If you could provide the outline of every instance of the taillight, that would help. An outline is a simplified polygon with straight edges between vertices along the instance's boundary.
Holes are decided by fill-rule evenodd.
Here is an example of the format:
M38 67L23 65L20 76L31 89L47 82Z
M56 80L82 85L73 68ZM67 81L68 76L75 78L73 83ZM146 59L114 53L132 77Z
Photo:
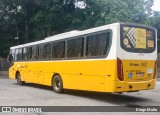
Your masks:
M154 70L153 79L155 79L157 75L157 60L155 61Z
M123 73L123 67L122 62L118 57L117 60L117 75L119 80L122 81L124 80Z

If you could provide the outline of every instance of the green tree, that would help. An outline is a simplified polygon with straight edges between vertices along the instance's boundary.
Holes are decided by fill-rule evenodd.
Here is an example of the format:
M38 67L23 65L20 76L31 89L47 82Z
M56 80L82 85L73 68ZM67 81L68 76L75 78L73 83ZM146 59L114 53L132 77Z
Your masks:
M64 32L74 30L81 30L99 26L112 23L119 22L130 22L144 24L151 26L153 26L158 29L158 37L160 36L159 33L160 30L159 25L159 21L160 16L159 12L153 12L151 8L153 4L153 0L0 0L0 39L5 42L0 42L0 49L2 49L1 54L2 56L6 56L9 50L10 46L16 45L16 40L13 39L17 36L19 37L19 44L21 44L39 40L44 39L45 37Z

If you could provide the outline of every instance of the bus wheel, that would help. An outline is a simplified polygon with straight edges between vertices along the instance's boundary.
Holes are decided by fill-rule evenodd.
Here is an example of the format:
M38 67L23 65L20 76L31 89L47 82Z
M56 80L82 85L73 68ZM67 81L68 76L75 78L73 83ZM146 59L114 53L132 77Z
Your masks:
M20 73L17 73L16 78L17 78L17 82L20 86L21 85L25 84L25 82L20 80L22 79L21 78Z
M53 79L52 80L52 86L53 90L57 93L62 93L63 91L63 83L61 77L59 75L55 75Z

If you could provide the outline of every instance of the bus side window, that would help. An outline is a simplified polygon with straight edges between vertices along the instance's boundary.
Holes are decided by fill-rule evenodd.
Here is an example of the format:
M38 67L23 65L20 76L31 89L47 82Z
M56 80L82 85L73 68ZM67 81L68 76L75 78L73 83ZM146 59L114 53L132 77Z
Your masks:
M84 42L84 38L79 38L77 39L76 40L76 48L75 46L76 52L75 53L75 57L82 57L83 56Z
M27 50L27 60L31 60L32 58L32 47L28 47Z
M58 58L58 43L53 43L52 46L52 57L53 59Z
M16 61L18 61L22 60L22 49L16 49L15 58Z
M19 57L18 55L18 60L22 60L22 49L19 49L19 54L18 52Z
M30 54L31 50L30 52L31 48L29 47L28 46L26 53L26 60L30 60Z
M104 32L106 33L102 33L93 35L87 36L86 53L87 58L88 57L93 56L99 56L106 55L107 52L109 47L110 33L111 32Z
M79 38L73 39L67 41L67 57L82 57L83 55L83 51L84 41L83 37Z
M30 47L29 50L29 60L33 59L32 58L32 47Z
M19 60L18 59L18 50L20 49L16 49L15 54L15 61Z
M22 59L22 60L26 60L26 49L28 48L23 48Z
M51 44L46 44L46 59L50 59L51 57Z
M110 34L110 32L105 33L101 34L101 40L100 45L101 43L100 47L101 45L100 51L100 55L105 55L108 50L109 46Z
M31 49L31 60L35 60L36 58L36 46L32 46Z
M46 59L47 52L46 51L46 45L43 45L43 59Z
M39 46L36 46L36 58L38 61L39 57Z
M58 58L64 58L65 50L65 42L63 41L61 42L58 43L59 48L58 46L58 51L60 52L58 56Z
M39 59L45 59L45 54L44 56L45 52L45 45L44 44L40 44L39 47Z
M52 46L52 57L53 59L60 58L64 58L65 48L65 42L64 41L60 41L60 42L53 43Z
M23 53L22 58L23 56L23 60L28 61L26 60L30 60L30 47L27 47L23 48Z
M98 56L100 51L99 48L100 50L100 35L98 34L96 35L92 35L87 37L87 45L86 50L87 48L86 53L86 55L89 56Z
M39 45L39 59L42 59L42 47L43 46Z
M75 39L71 39L73 40L68 40L67 43L67 57L74 57L75 47Z

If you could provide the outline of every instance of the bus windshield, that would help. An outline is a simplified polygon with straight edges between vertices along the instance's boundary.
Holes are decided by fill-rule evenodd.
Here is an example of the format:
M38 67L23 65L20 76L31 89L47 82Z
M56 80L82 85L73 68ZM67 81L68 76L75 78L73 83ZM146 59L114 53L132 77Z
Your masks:
M137 53L151 53L155 51L156 43L155 30L151 28L142 27L138 26L126 26L122 25L121 28L121 46L125 51Z

